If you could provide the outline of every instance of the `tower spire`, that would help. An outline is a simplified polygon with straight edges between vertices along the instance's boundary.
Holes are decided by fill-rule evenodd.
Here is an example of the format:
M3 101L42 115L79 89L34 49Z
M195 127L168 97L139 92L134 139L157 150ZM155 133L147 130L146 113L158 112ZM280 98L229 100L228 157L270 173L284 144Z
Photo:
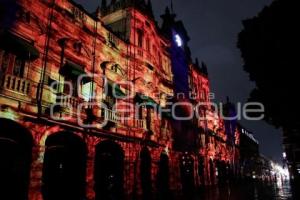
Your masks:
M174 13L173 0L171 0L171 5L170 6L172 15Z
M202 72L206 75L208 75L208 71L207 66L203 61L201 64L202 68L201 66Z
M154 17L153 12L152 1L150 0L147 1L147 7L148 11L152 17L153 15Z
M172 33L172 27L173 27L175 23L175 19L176 15L175 14L171 14L169 7L167 6L165 10L165 12L162 16L161 14L162 22L162 24L161 29L165 36L166 35L167 37L171 37Z
M107 7L107 1L106 0L102 0L101 5L101 9L106 9Z
M199 63L199 59L197 57L195 60L195 65L198 67L200 67Z

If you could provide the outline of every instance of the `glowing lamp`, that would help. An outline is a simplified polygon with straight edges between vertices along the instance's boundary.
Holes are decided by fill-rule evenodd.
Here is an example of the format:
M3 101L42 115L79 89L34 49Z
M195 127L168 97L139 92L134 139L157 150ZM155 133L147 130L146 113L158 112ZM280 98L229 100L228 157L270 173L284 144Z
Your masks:
M287 156L285 152L283 152L283 157L285 160Z

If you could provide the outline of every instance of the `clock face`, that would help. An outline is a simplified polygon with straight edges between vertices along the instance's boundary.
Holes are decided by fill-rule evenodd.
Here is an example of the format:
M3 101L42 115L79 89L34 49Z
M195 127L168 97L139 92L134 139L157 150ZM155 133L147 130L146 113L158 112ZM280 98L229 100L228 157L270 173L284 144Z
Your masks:
M183 43L183 41L179 34L176 34L175 37L175 41L178 47L182 47Z

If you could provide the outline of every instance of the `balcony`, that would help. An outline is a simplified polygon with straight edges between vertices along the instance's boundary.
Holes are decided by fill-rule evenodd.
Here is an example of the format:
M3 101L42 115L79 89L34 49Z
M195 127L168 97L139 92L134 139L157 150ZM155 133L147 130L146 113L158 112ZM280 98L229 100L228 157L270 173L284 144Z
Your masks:
M84 102L84 100L78 97L76 97L68 95L62 93L58 93L60 94L57 94L57 104L62 107L63 111L65 111L71 113L77 113L77 112L79 108L80 110L79 105Z
M116 112L109 109L103 109L104 111L104 119L105 121L109 121L114 123L118 123L120 122L120 118L121 118L120 114Z
M134 125L135 128L144 129L146 130L147 129L146 126L146 120L138 119L136 119Z
M14 96L17 98L21 96L18 95L28 96L30 92L31 85L32 85L30 80L22 78L7 74L4 78L1 87L5 90L3 91L7 91L12 92L18 94Z
M158 64L156 62L156 57L149 52L149 51L144 49L137 46L135 46L135 51L131 52L131 56L135 56L133 55L137 56L135 57L154 65Z

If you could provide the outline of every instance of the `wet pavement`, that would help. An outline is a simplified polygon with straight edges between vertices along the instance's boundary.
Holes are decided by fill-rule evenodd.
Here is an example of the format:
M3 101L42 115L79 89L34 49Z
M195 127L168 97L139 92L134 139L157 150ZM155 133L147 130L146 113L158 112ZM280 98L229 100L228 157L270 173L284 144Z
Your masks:
M250 181L252 182L247 182L231 184L226 184L222 186L211 188L205 188L200 191L193 197L183 198L190 200L190 199L197 200L297 200L297 198L293 197L291 186L289 181L281 181L270 183L263 183L255 181ZM300 190L300 188L297 189Z

